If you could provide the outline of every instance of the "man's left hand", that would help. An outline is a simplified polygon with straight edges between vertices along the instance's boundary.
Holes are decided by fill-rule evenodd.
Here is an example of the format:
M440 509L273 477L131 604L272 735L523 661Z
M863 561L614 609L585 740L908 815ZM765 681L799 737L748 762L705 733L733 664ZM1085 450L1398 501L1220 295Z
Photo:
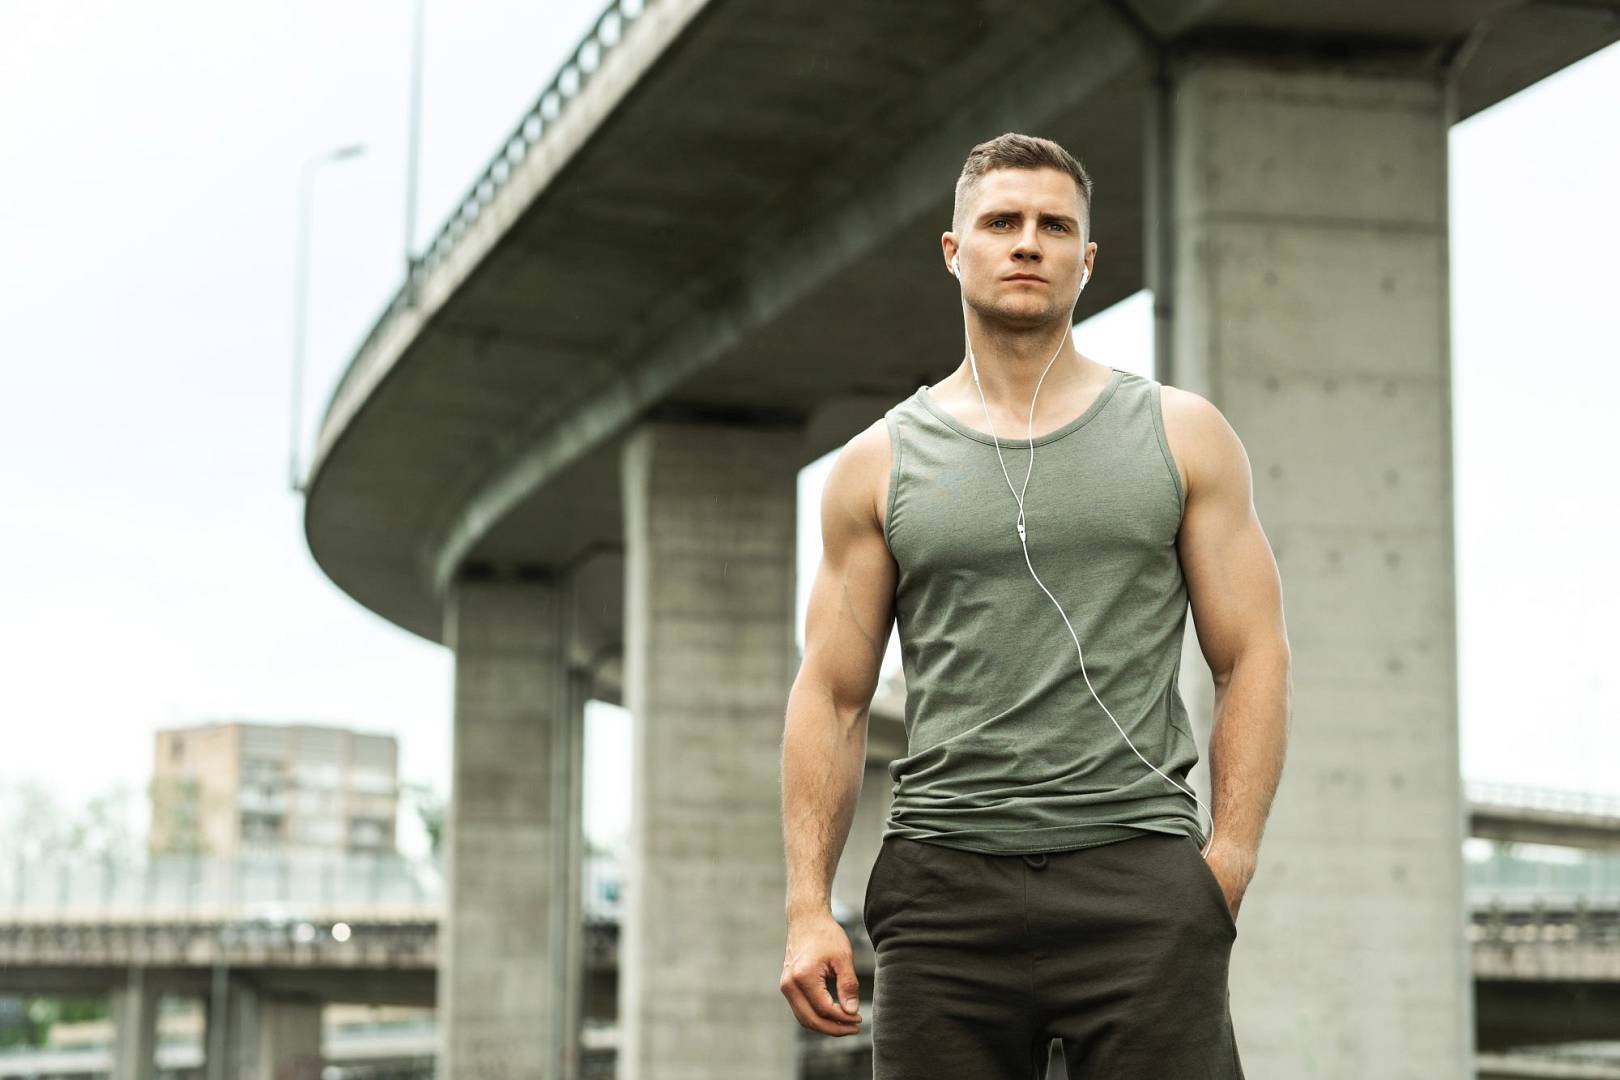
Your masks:
M1255 853L1245 848L1223 843L1217 838L1203 857L1218 881L1234 921L1236 921L1243 897L1255 871L1257 861Z

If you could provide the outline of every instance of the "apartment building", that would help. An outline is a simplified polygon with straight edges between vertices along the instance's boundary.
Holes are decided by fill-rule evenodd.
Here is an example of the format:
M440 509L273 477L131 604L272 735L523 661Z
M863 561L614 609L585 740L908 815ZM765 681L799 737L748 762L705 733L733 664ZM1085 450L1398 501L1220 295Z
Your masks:
M149 848L153 853L342 855L394 853L398 792L398 745L395 737L311 724L270 724L228 721L161 730L156 733Z

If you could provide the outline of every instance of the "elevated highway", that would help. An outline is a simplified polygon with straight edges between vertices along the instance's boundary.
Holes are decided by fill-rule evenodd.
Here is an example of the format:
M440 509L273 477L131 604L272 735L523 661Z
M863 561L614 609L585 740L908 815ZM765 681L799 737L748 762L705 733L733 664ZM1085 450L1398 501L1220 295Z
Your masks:
M938 233L949 226L952 183L968 148L1014 121L1077 150L1098 182L1094 226L1101 269L1079 302L1079 319L1149 287L1146 185L1151 80L1158 64L1201 52L1350 59L1440 76L1455 63L1455 124L1620 38L1608 5L1596 2L1303 5L1275 2L1058 3L997 0L974 4L818 3L813 18L793 0L650 0L644 5L612 5L490 160L351 360L326 409L308 479L306 527L311 552L333 581L375 612L430 640L443 640L446 585L461 566L556 568L625 545L618 473L623 436L644 417L741 418L804 430L803 464L838 446L884 407L953 367L961 356L960 310L938 259ZM610 616L624 607L619 577L603 576L581 608ZM618 644L617 622L601 628L603 644Z

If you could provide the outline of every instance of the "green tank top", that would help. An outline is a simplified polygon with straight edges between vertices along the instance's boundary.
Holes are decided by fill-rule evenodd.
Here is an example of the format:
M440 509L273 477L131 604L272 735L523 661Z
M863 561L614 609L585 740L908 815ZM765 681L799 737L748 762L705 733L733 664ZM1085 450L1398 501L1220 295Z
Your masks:
M1175 543L1185 499L1164 431L1158 382L1115 368L1103 390L1081 416L1033 440L1037 451L1025 498L1029 565L1016 531L1017 507L988 431L966 426L937 405L924 386L886 412L892 460L883 535L898 566L896 609L905 680L906 753L889 764L892 798L882 837L904 837L989 854L1051 852L1093 846L1151 832L1185 834L1204 844L1199 805L1142 761L1142 756L1184 788L1199 754L1177 686L1188 598ZM1020 489L1029 466L1029 440L997 432L1007 472ZM1083 650L1085 673L1120 728L1098 704L1081 673L1080 654L1057 608L1030 573L1029 564L1064 609Z

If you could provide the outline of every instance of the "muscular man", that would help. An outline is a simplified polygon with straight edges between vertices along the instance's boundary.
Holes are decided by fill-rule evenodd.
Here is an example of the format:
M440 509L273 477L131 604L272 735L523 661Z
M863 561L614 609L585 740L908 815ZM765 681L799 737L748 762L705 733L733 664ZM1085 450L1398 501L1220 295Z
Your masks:
M782 767L788 934L780 987L801 1026L832 1036L857 1033L862 1021L849 939L830 913L830 884L850 826L865 764L867 715L892 623L898 618L906 686L907 752L888 766L893 796L862 912L875 949L873 1043L874 1080L1023 1080L1044 1074L1050 1040L1062 1039L1070 1078L1241 1080L1227 997L1227 962L1284 756L1291 701L1290 662L1276 562L1254 511L1248 455L1221 413L1203 397L1113 368L1078 353L1071 334L1074 308L1098 253L1090 237L1091 178L1071 155L1051 141L1010 133L973 148L957 183L952 229L942 235L943 260L960 285L967 342L963 363L937 385L922 387L848 442L832 466L821 501L823 554L809 601L805 655L788 700ZM1212 807L1195 797L1187 776L1199 757L1177 683L1187 606L1216 684L1211 742Z

